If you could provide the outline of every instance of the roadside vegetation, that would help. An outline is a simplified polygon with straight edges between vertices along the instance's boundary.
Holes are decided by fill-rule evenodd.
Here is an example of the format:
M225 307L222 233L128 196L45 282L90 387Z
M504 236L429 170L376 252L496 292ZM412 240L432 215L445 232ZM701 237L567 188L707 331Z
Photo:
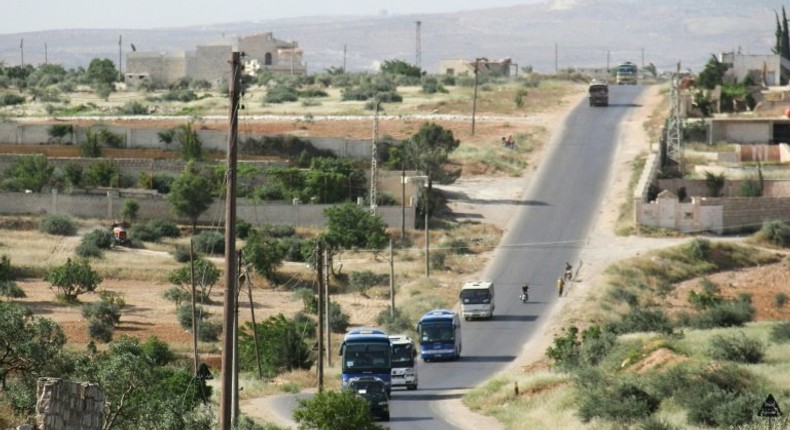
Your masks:
M586 312L567 318L568 324L553 340L537 370L524 373L504 374L473 390L463 401L474 410L495 416L509 428L524 428L521 423L527 422L532 429L567 428L571 429L618 428L693 429L718 428L761 429L768 423L755 415L768 394L787 396L785 378L787 363L787 323L782 321L754 321L756 311L749 295L734 295L707 278L713 274L766 265L788 265L787 257L748 246L697 238L683 244L617 263L608 268L606 285L584 308ZM782 418L772 428L787 428L788 422ZM784 306L786 298L775 299L776 306Z

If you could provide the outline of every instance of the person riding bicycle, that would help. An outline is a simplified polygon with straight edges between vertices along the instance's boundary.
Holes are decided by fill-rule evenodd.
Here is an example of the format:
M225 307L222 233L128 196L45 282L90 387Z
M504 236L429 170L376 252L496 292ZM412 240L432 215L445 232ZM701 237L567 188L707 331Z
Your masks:
M569 280L572 279L572 265L568 262L566 262L564 277Z

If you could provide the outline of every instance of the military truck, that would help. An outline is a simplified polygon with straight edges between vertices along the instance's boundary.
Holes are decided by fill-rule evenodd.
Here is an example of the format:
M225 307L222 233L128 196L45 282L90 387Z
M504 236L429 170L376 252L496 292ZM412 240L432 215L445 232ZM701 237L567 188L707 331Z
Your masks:
M607 82L604 81L594 80L590 83L588 91L589 95L589 106L600 106L607 107L609 102L609 97L608 93L609 91Z

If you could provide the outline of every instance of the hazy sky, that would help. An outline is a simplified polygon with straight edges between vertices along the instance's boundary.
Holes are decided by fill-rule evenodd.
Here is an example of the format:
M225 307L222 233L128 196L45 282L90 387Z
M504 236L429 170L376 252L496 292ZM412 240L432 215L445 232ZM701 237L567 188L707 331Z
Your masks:
M545 2L549 0L317 0L124 0L4 0L4 17L0 26L0 34L20 33L46 30L99 28L120 29L138 29L185 26L321 15L400 15L441 13Z

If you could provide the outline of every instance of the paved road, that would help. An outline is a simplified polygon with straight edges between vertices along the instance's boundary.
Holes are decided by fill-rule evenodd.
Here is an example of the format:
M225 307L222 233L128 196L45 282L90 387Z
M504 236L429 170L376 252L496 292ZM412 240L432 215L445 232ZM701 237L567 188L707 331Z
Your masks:
M449 417L440 417L434 401L460 396L456 390L475 387L508 364L520 353L523 345L538 327L558 299L555 287L556 279L562 274L566 260L577 265L579 252L595 219L608 182L613 156L619 136L617 128L644 89L640 86L611 86L610 91L610 104L608 108L590 108L585 99L569 114L562 133L557 137L529 187L523 194L525 198L516 214L509 234L504 239L486 273L488 278L494 280L497 288L495 318L490 321L462 322L463 346L462 358L459 362L419 363L420 387L418 391L397 391L393 393L391 429L451 429L460 426ZM530 303L523 304L517 299L519 287L526 281L530 286Z
M490 321L462 321L463 348L461 361L418 363L420 386L417 391L394 390L391 404L391 421L384 426L398 430L439 430L459 428L463 423L453 422L453 417L443 417L438 410L437 401L462 397L461 391L479 385L516 358L529 338L538 328L558 299L555 287L556 279L563 273L566 260L578 265L578 254L599 211L600 202L604 196L619 135L617 128L644 89L639 86L610 86L610 107L590 108L585 98L568 116L561 133L552 144L542 164L536 172L510 227L510 232L503 240L486 272L486 277L494 281L497 289L495 317ZM293 410L297 403L292 395L272 399L274 409L281 411ZM526 280L530 286L530 303L522 304L518 299L520 287Z

